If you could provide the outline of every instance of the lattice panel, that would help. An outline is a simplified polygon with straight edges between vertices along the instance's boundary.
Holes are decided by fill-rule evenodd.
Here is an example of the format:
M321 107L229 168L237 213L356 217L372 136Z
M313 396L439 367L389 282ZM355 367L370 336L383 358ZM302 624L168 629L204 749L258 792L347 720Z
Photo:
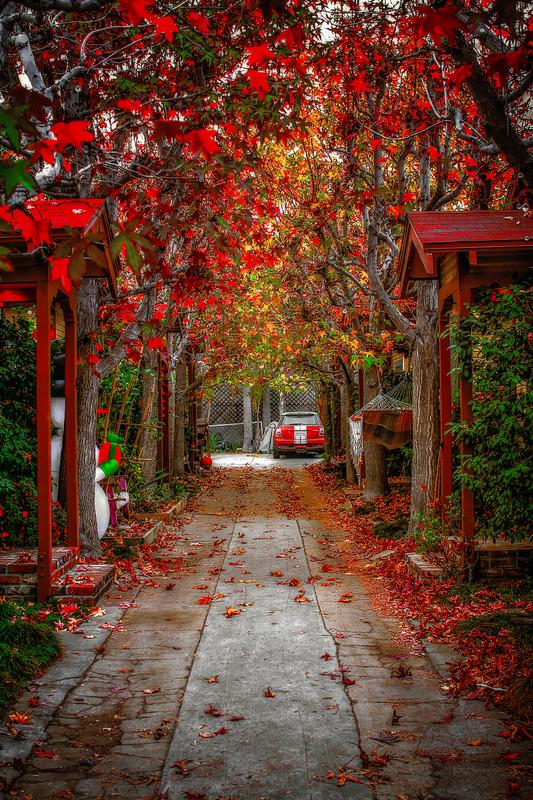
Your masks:
M316 392L314 388L310 386L302 391L295 391L285 394L284 399L284 412L309 411L317 411L317 401Z
M210 419L210 423L214 425L222 425L239 423L243 423L243 402L241 392L226 384L219 384L215 389L211 406Z

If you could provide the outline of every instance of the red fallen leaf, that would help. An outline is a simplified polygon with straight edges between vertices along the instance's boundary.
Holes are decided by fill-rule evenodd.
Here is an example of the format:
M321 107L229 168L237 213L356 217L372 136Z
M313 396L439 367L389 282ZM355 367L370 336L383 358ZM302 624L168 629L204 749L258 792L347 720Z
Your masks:
M198 792L191 790L185 790L185 795L188 800L203 800L208 796L204 793Z
M516 752L512 752L510 753L506 753L501 755L501 758L508 761L513 761L517 759L521 756L521 753Z
M466 743L469 746L479 746L482 744L482 740L480 739L474 739Z
M217 717L222 716L222 712L217 708L210 704L204 711L204 714L211 715Z
M352 600L352 593L348 592L343 592L345 593L342 593L338 600L338 602L343 603L350 603Z
M329 653L325 652L322 654L320 658L326 661L330 660L333 658Z
M310 599L305 596L304 594L300 593L294 599L295 602L302 603L306 603L310 602Z
M272 570L274 571L270 571L270 575L273 576L277 577L281 577L283 576L283 572L279 570Z
M264 697L268 698L272 698L276 697L276 695L270 687L263 691L263 693Z
M333 571L333 566L329 564L323 564L321 570L324 572L329 572Z
M185 776L189 774L190 772L189 768L188 768L186 760L178 759L173 765L173 767L177 768L179 771L181 775Z
M345 635L339 632L336 632L335 634L335 638L342 639L346 638L345 637Z
M214 676L207 678L206 677L207 682L212 684L214 683L218 683L219 681L219 675L214 675Z
M386 754L378 755L371 759L369 759L368 764L372 766L383 766L387 764L389 760L389 756Z
M35 749L33 753L34 756L40 758L47 758L51 759L55 756L55 752L50 750L50 751L41 750L39 749Z
M146 695L151 695L159 692L162 690L158 687L154 688L142 690L144 691L142 693Z
M226 612L225 616L228 618L241 614L243 612L240 610L230 606L226 606Z
M233 714L235 715L231 715L227 716L228 721L240 721L246 719L245 715Z
M454 752L442 754L438 756L440 761L444 763L459 761L462 757L462 753L458 751L452 751Z
M26 712L12 712L7 718L9 722L16 723L14 724L28 725L31 723L31 719L30 715Z
M357 783L361 783L361 778L355 777L348 775L341 774L335 777L338 777L337 784L338 786L342 786L349 782Z
M343 684L348 686L351 685L355 685L356 683L356 681L345 676L343 676L342 681Z
M42 705L42 701L39 696L32 696L27 702L29 707L36 707Z
M213 732L207 733L200 733L198 734L200 738L210 738L227 733L230 730L224 727L221 727L221 728Z
M192 587L192 588L198 590L204 590L208 588L208 585L206 584L197 584Z
M196 601L196 604L202 605L206 605L211 603L213 599L213 595L205 595L201 597Z

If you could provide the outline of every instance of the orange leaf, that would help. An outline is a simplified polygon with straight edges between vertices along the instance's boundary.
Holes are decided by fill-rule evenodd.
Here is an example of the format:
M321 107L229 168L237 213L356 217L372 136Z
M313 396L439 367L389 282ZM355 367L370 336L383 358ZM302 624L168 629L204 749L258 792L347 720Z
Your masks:
M219 681L219 675L214 675L214 676L207 678L207 682L212 684L214 683L218 683Z
M270 576L281 577L283 576L283 572L279 570L274 570L270 572Z
M14 712L9 714L7 719L10 722L23 725L29 725L31 721L30 715L26 712L18 713L20 712Z
M238 615L242 613L242 611L233 607L227 605L226 610L226 617L229 618Z
M263 693L264 697L268 698L272 698L276 697L276 695L270 687L263 691Z
M338 602L345 603L350 603L352 600L352 593L348 592L343 592L345 593L342 593L338 601Z
M482 744L482 740L478 739L474 739L466 743L470 746L479 746Z
M212 595L205 595L201 597L196 601L196 604L202 605L206 605L211 603L213 599L214 599Z

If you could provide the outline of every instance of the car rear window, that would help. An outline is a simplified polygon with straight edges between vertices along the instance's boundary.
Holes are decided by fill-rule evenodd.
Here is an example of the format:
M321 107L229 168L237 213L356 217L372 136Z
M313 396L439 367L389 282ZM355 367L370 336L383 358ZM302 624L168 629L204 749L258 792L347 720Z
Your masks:
M280 425L320 425L318 414L314 413L291 413L282 415Z

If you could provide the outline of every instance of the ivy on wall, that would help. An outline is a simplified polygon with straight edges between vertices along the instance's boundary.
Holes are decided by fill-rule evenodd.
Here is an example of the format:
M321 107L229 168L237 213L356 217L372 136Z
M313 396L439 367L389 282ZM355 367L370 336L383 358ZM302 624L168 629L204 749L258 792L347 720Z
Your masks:
M469 316L460 320L453 318L450 324L451 345L456 361L458 375L473 381L472 426L457 421L451 424L453 438L472 447L472 454L464 457L459 476L460 484L474 491L477 533L482 538L496 539L502 535L517 541L531 536L531 520L533 516L532 450L533 426L533 394L531 385L533 338L531 331L532 311L531 285L515 284L505 288L480 290L471 308Z

